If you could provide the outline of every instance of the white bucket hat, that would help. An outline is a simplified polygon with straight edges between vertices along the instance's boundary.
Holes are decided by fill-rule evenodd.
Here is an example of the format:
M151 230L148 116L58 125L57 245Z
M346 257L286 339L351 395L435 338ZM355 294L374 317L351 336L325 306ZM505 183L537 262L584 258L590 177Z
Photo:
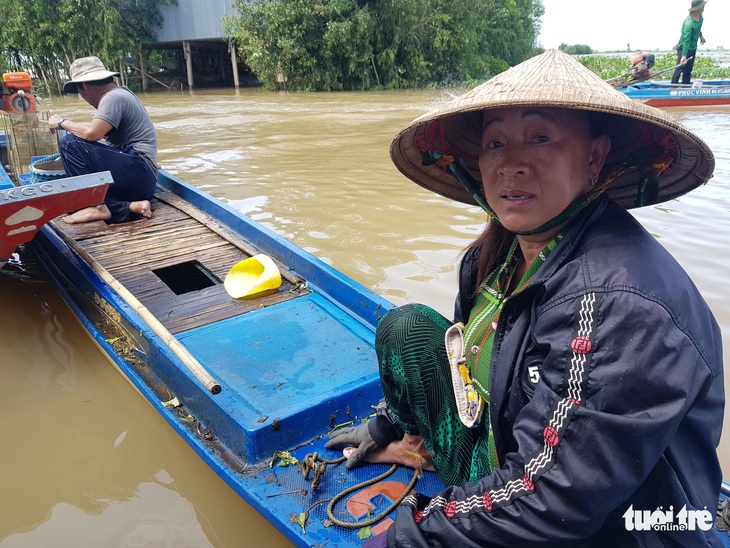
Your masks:
M401 130L394 138L390 151L393 162L404 175L418 184L443 196L469 204L478 204L472 194L453 174L448 164L455 161L481 187L478 159L481 143L483 111L496 108L533 106L585 110L615 115L608 130L612 146L598 181L604 185L612 180L605 190L609 197L627 209L663 202L682 195L705 183L712 177L715 163L713 153L701 139L681 126L666 112L635 101L615 89L571 56L557 50L549 50L498 75L468 92L419 117Z
M111 76L120 77L120 72L112 72L107 70L99 58L95 56L91 56L77 59L71 64L69 72L71 79L64 84L63 92L68 93L78 93L76 84L81 83L103 80Z

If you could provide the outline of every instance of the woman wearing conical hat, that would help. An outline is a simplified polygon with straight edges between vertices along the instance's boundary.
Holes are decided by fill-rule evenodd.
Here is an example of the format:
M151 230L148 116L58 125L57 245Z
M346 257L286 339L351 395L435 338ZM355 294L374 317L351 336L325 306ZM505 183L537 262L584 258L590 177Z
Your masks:
M467 249L459 270L459 293L453 322L425 305L410 304L393 310L382 319L375 337L384 395L375 421L332 435L327 447L355 445L345 450L349 468L368 462L397 462L435 470L447 488L432 499L414 493L404 500L389 531L368 541L368 546L715 546L720 542L712 526L722 475L716 454L723 418L722 348L719 328L702 296L679 264L626 210L677 198L711 178L715 159L706 144L663 112L629 100L565 53L550 50L499 75L471 91L415 120L396 135L390 153L399 170L415 182L446 197L483 207L488 217L486 231ZM643 517L661 508L667 527L651 528Z

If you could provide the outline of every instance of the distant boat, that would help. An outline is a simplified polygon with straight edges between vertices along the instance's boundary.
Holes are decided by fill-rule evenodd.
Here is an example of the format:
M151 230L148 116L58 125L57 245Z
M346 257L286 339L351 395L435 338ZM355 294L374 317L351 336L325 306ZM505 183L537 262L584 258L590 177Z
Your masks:
M720 80L696 80L691 84L672 84L667 81L648 81L638 82L616 88L621 92L633 99L648 105L661 108L730 105L730 78Z

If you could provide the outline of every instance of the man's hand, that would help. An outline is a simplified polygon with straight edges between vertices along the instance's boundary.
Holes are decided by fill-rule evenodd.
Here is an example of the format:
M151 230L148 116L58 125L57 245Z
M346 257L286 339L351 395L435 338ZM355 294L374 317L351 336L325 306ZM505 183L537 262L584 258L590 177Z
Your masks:
M52 132L58 129L63 129L59 127L58 122L60 122L64 120L65 119L61 116L54 114L48 119L49 128Z

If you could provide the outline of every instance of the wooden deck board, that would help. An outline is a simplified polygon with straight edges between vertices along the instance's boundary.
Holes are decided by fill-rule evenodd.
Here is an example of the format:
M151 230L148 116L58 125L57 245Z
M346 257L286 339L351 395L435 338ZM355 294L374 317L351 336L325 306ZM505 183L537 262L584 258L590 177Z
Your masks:
M105 269L125 287L173 334L178 333L291 299L308 292L284 265L278 264L283 283L278 291L244 300L233 300L226 292L222 283L230 268L253 253L249 245L223 229L218 222L173 195L162 193L153 202L153 219L110 225L102 221L72 225L60 222L55 225L70 236ZM221 282L211 286L178 295L154 272L160 269L196 261Z

